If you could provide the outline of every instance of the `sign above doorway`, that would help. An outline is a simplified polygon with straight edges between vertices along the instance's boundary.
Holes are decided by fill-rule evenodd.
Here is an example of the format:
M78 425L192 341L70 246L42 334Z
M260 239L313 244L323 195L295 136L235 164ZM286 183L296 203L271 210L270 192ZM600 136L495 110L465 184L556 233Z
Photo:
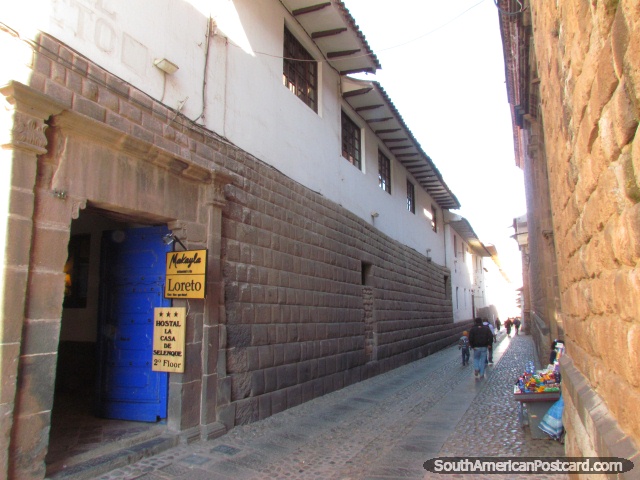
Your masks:
M171 252L167 253L166 258L166 267L165 298L174 298L178 299L195 298L205 298L206 288L207 250L185 250L187 251Z

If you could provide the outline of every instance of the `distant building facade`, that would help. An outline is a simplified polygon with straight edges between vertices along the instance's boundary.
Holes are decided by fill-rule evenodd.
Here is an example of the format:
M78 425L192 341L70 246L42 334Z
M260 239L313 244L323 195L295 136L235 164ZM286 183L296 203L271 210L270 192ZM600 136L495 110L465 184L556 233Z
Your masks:
M636 414L640 395L636 374L640 365L640 283L637 279L640 254L640 138L637 134L640 111L640 76L637 68L640 57L640 15L636 2L516 2L501 0L497 2L505 56L509 100L511 104L517 162L525 172L529 265L528 272L532 332L549 328L550 339L557 335L566 343L567 355L561 360L567 456L629 457L638 464L640 438L640 417ZM538 345L540 353L549 346Z
M445 227L445 246L446 264L451 272L452 280L452 302L454 322L471 321L488 305L487 301L486 290L484 259L492 256L474 231L468 220L460 216L446 212L444 221Z

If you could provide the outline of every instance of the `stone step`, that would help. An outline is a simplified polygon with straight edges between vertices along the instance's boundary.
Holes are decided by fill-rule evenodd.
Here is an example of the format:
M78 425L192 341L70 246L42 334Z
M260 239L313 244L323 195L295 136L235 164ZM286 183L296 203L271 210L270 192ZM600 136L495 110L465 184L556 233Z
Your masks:
M135 462L147 457L160 453L177 445L179 441L178 436L171 435L152 429L139 435L101 447L50 465L47 468L47 479L83 480L95 478L101 474Z

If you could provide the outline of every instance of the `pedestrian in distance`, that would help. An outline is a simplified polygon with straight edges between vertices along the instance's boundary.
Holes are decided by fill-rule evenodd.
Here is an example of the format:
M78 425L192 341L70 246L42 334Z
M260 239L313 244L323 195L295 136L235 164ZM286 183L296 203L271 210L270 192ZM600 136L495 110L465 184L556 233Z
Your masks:
M495 330L493 326L488 320L484 320L483 325L487 326L491 331L493 339L492 338L492 343L488 346L487 355L487 364L493 365L493 345L496 341L496 335Z
M463 331L462 335L459 340L458 345L459 350L461 350L462 358L462 366L465 366L469 364L470 354L470 347L468 335L469 335L468 331Z
M511 332L511 328L513 323L510 317L505 322L504 324L506 331L508 337L510 337Z
M521 322L519 318L517 316L513 322L513 325L515 329L515 335L518 335L521 324Z
M502 324L499 318L496 318L495 323L495 327L497 332L499 332Z
M474 361L474 375L476 379L481 378L486 378L485 370L488 346L492 344L493 340L493 335L489 327L485 326L481 318L476 318L474 326L469 330L469 342L471 347L474 351L473 359Z
M551 345L550 355L549 360L549 364L553 365L556 359L557 355L556 347L559 342L559 340L558 339L554 339Z

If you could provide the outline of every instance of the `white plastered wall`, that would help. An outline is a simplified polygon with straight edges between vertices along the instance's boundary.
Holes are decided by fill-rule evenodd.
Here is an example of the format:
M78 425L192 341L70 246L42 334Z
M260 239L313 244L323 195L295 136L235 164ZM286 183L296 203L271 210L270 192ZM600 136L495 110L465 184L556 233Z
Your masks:
M378 138L341 100L340 75L324 62L319 63L319 105L317 114L291 93L282 83L282 47L285 24L316 59L322 59L312 42L277 0L155 0L151 2L143 0L31 0L14 4L7 12L6 23L25 39L36 39L39 31L47 32L150 96L218 134L302 184L343 206L391 237L426 255L428 250L434 262L445 264L443 217L439 209L437 234L422 211L436 204L389 152L384 151L392 160L391 195L378 188L378 148L384 148ZM362 172L341 156L341 108L363 127L364 155ZM415 183L416 214L406 210L406 178ZM177 72L168 75L154 66L154 59L166 58L180 67ZM22 72L5 72L1 83L13 79L28 83Z

